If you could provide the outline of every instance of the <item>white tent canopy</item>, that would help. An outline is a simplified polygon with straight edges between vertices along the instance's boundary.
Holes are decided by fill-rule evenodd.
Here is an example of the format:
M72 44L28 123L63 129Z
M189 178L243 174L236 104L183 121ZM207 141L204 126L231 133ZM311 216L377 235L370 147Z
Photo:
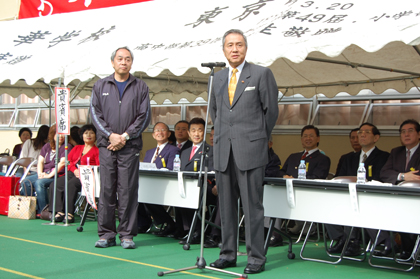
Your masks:
M378 94L390 88L403 92L420 85L420 6L417 0L410 0L395 2L353 0L348 3L336 3L336 1L266 0L228 1L157 0L137 4L0 23L0 93L16 94L48 94L48 84L55 85L59 79L66 85L77 88L82 96L89 94L94 81L112 73L110 54L116 47L129 46L134 54L133 74L144 79L151 89L152 99L159 103L166 99L176 102L182 97L192 101L197 97L206 97L207 81L209 69L200 67L202 62L225 61L221 45L222 34L230 28L240 28L248 37L247 61L270 67L274 74L280 91L288 95L299 93L307 97L320 93L331 98L340 92L347 92L355 96L361 89L369 89Z

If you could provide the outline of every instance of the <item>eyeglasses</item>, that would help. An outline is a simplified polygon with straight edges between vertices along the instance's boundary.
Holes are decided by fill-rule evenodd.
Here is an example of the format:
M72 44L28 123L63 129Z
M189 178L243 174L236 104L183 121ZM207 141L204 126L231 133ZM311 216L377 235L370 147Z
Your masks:
M166 129L155 129L154 132L156 133L169 131Z
M400 131L401 134L409 134L414 133L417 131L415 129L411 128L407 130L405 130L405 129Z
M372 134L372 131L370 130L360 130L356 133L361 134L366 134L367 135Z

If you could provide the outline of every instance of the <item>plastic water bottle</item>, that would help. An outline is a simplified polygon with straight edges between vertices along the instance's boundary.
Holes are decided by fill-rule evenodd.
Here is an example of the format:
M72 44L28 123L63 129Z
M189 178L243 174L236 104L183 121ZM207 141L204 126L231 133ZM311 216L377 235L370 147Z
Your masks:
M179 172L181 167L181 161L179 157L179 154L176 154L176 156L173 162L173 171Z
M306 165L304 160L301 160L299 165L298 168L298 179L306 179Z
M364 163L360 163L359 167L357 171L357 184L364 184L366 181L366 171L364 165Z

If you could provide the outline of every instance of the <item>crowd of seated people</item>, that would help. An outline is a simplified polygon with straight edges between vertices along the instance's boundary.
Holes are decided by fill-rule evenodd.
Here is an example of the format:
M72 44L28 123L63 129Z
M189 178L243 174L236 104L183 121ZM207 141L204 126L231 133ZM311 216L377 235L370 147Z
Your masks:
M58 142L56 142L56 126L54 125L49 129L48 138L49 142L43 146L38 157L37 172L26 177L21 183L21 195L25 195L26 192L29 195L36 195L37 199L37 214L40 214L43 209L49 202L48 190L49 186L54 180L55 173L58 172L59 177L60 176L64 175L65 155L64 136L60 134ZM59 163L57 170L55 167L56 156L58 156ZM69 153L73 147L70 143L68 146Z
M165 123L159 122L155 124L153 131L153 137L157 143L157 147L147 150L143 162L154 163L157 168L165 168L169 170L173 170L173 161L176 155L180 155L181 163L181 171L199 171L203 149L206 148L208 159L208 170L213 171L213 156L211 144L203 144L205 133L205 121L201 118L193 118L190 122L184 121L179 121L175 126L175 136L176 140L171 145L168 140L170 135L169 128ZM187 208L175 207L175 219L168 213L163 206L151 204L140 204L139 209L139 232L146 232L153 219L154 224L162 227L161 230L153 232L154 235L161 237L171 237L178 240L181 245L187 243L187 237L190 230L193 225L192 223L195 210ZM209 230L206 240L205 247L209 248L218 247L220 240L220 222L220 216L217 205L217 187L214 181L208 181L207 196L207 205L211 204L216 206L215 221L216 226ZM200 243L201 233L201 226L197 223L193 234L190 239L189 243L196 244Z
M57 179L55 193L56 200L55 201L55 210L52 210L52 204L49 208L51 212L52 212L56 222L62 222L73 223L74 221L75 204L78 194L81 190L81 186L79 167L81 165L99 165L99 151L97 146L95 145L96 141L96 127L90 124L88 124L77 130L78 134L74 133L72 137L75 142L83 142L83 144L75 145L68 155L68 167L67 178L65 175L61 176ZM54 181L49 184L49 196L51 202L54 195ZM66 218L65 214L65 182L67 180L67 209L68 213Z
M418 149L420 136L420 126L417 120L410 119L403 122L399 129L402 146L392 149L391 153L379 149L376 145L380 138L380 132L376 126L370 123L364 123L359 127L351 131L349 136L351 145L354 151L343 155L339 160L335 177L339 178L343 176L356 176L360 162L365 164L367 182L373 180L396 185L403 181L420 181L420 150ZM305 126L302 130L302 143L304 151L290 155L286 161L281 171L283 178L297 178L297 168L301 159L307 163L307 178L327 178L330 161L320 154L316 147L319 142L319 132L316 127L309 127L316 135L304 137L305 131L309 128ZM328 253L341 253L347 238L349 238L349 244L344 252L344 256L357 256L361 254L361 237L360 228L353 228L352 234L348 235L351 228L332 224L325 224L328 235L334 242L332 247L328 248ZM399 258L404 259L409 258L414 247L417 235L405 233L400 233L401 243ZM392 252L392 245L396 244L387 231L381 231L378 240L378 244L383 244L383 250L374 250L373 254L377 256L389 256ZM373 243L377 235L378 230L364 229Z

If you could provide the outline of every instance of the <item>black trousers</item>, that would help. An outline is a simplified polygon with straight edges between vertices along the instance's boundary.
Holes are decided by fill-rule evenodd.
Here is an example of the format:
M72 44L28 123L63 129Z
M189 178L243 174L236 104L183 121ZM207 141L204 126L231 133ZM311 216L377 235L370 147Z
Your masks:
M68 193L67 192L68 208L68 213L73 214L75 210L75 203L77 199L78 194L81 190L81 184L80 179L76 177L74 173L69 170L67 174L68 178L68 183L67 187ZM65 186L66 176L62 176L57 179L56 188L56 199L55 210L54 214L58 212L65 212ZM52 207L54 191L54 182L51 182L49 189L50 210L52 213Z
M100 169L100 176L101 186L98 210L98 234L100 238L107 239L114 239L118 233L120 239L131 239L137 235L137 219L138 199L139 165L139 152L141 151L136 148L125 147L118 151L114 152L109 150L105 147L99 147ZM117 204L117 196L118 198L118 214L119 224L117 229L116 225L115 211Z

